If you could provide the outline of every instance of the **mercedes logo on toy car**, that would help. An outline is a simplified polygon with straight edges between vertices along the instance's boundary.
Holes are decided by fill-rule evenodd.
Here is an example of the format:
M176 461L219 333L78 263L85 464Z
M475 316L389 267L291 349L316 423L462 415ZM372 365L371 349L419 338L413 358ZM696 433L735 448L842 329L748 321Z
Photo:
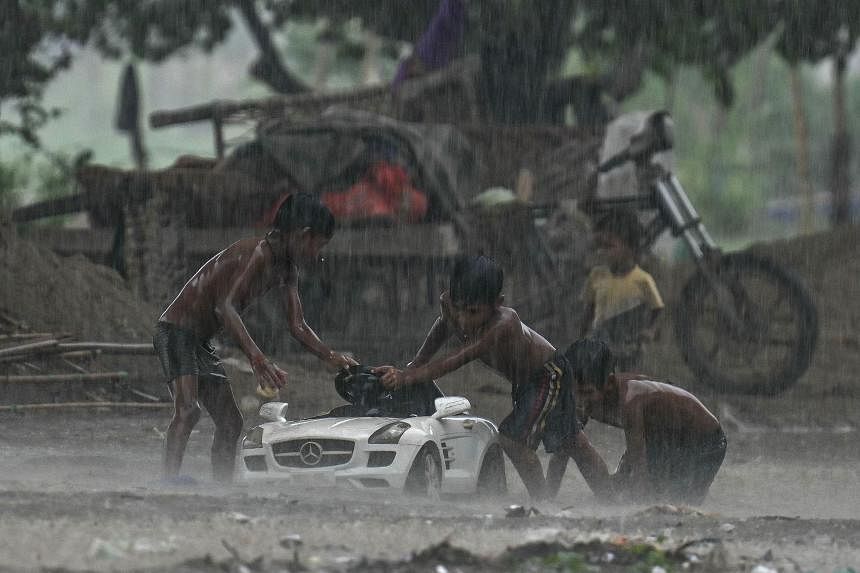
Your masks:
M322 460L322 446L316 442L310 441L303 444L298 452L303 463L308 466L315 466Z

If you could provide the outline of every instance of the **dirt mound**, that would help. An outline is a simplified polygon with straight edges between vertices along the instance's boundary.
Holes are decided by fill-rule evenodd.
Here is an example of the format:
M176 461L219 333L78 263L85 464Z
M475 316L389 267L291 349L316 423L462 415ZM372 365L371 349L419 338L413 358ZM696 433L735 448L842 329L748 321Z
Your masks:
M718 398L733 409L758 419L776 418L782 423L813 424L828 424L817 413L822 407L839 420L854 419L852 409L859 394L855 375L860 367L860 283L856 280L860 273L860 257L856 250L860 242L860 226L849 226L841 229L780 241L756 244L750 247L751 252L772 258L801 279L817 308L819 323L819 335L817 348L810 367L797 383L781 395L771 398L758 396L734 397L721 396L694 378L679 354L672 327L673 311L677 311L677 295L693 271L692 265L686 264L656 269L655 276L667 302L667 313L662 320L661 337L644 358L642 370L668 379L705 397ZM792 403L791 397L802 397L806 400L814 399L816 406L798 410Z
M37 244L21 239L12 230L0 228L0 274L3 278L0 288L0 330L4 336L4 349L36 340L54 338L66 341L149 343L158 310L137 299L120 276L108 267L95 264L80 256L64 258ZM101 400L119 399L118 384L93 384L87 381L69 382L78 378L106 372L123 372L123 383L150 389L163 386L150 379L156 362L153 356L104 355L72 359L54 354L18 360L7 357L0 361L0 375L16 376L16 382L0 385L0 402L19 404L30 402L92 400L96 389ZM21 382L22 377L41 377L64 376L69 380ZM48 336L25 339L26 333L44 333Z
M65 332L83 340L105 340L121 342L145 342L151 340L151 333L157 314L156 309L138 300L118 274L105 266L93 264L81 256L63 258L38 245L21 239L8 230L0 230L0 267L3 283L0 289L0 312L31 329L46 332Z

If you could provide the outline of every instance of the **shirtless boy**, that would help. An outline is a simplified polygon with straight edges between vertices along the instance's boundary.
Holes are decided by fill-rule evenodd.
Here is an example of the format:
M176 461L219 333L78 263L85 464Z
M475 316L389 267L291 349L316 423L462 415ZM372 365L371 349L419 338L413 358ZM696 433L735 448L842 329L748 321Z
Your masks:
M374 370L383 374L382 383L389 389L434 380L476 359L480 360L512 383L513 410L500 425L500 443L516 468L533 499L545 498L545 482L542 468L535 451L542 440L547 452L562 451L574 458L588 483L605 484L608 477L606 466L577 427L569 366L565 358L545 339L522 322L514 309L502 305L503 272L490 258L480 256L461 259L456 263L450 278L450 288L440 296L441 313L431 328L412 362L403 371L387 365ZM452 335L463 344L449 355L434 359L434 355Z
M350 357L331 351L305 322L298 290L298 265L315 260L333 235L334 220L330 212L312 195L300 193L289 197L278 210L272 230L265 237L240 240L214 256L197 271L159 318L153 342L174 398L174 413L165 439L164 476L169 480L177 477L190 433L200 418L200 404L210 413L216 427L211 453L214 477L221 482L232 478L237 441L242 428L242 419L219 359L209 341L222 327L230 334L248 358L259 385L264 389L282 388L287 383L287 373L267 358L248 333L240 314L250 302L273 287L281 288L291 334L308 351L339 370L356 363Z
M633 501L652 500L697 503L703 501L725 456L726 438L719 422L696 397L685 390L632 373L615 373L612 354L604 343L588 337L574 343L566 353L576 380L575 395L583 408L586 416L624 430L626 448L615 474L610 476L610 490L618 496ZM549 488L553 493L557 491L561 475L548 470Z

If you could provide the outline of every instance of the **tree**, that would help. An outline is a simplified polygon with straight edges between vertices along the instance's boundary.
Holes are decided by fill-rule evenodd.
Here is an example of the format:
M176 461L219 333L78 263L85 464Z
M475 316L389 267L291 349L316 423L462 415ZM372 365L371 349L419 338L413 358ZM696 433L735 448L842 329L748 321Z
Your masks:
M0 103L11 102L11 108L17 117L10 118L0 117L0 135L15 134L32 146L38 146L37 129L58 113L54 110L46 110L39 103L44 86L58 71L67 67L70 61L69 50L62 46L49 51L43 41L52 36L52 26L41 11L14 0L0 0L0 13L4 14L0 26Z
M601 124L613 115L609 102L623 100L638 88L646 68L668 77L677 66L690 65L704 70L720 100L727 105L732 101L731 66L776 28L781 10L805 8L803 0L729 0L717 3L701 0L501 0L468 1L469 18L463 50L482 56L481 84L486 119L505 123L562 122L566 108L572 106L579 124ZM391 47L417 39L439 5L439 0L410 0L408 9L398 0L151 0L43 0L18 10L31 14L37 25L22 56L28 56L44 39L94 45L108 57L129 57L159 61L187 49L211 50L228 36L237 14L249 29L259 52L251 73L277 91L287 93L308 89L284 64L275 38L292 22L328 21L327 29L336 38L346 23L358 20ZM582 56L582 71L573 77L562 72L571 49ZM20 49L12 57L22 62Z
M812 3L801 0L785 0L785 9L780 23L781 27L777 48L782 57L793 67L802 62L816 63L826 58L833 59L833 132L831 148L831 185L832 201L831 220L834 225L846 224L850 217L850 181L849 176L851 153L851 138L847 128L845 104L845 72L847 57L852 50L860 33L860 3L835 0L820 0Z

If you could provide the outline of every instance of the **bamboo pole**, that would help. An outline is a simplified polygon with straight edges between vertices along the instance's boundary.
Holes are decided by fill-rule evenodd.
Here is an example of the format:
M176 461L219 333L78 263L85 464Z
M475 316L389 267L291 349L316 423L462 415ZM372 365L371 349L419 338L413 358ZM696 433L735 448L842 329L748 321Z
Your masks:
M82 382L110 382L128 378L127 372L121 371L115 372L98 373L82 374L56 374L34 375L12 375L0 376L0 384L7 383L11 384L22 383L59 383Z
M99 342L75 342L73 343L60 343L56 346L61 352L82 351L100 351L105 354L151 355L155 355L155 350L151 343L121 343Z
M33 354L33 351L43 351L47 348L56 348L59 342L57 339L48 339L50 340L39 341L0 349L0 357L22 354Z
M66 336L66 334L40 333L24 332L26 333L13 333L0 335L0 342L11 341L26 340L40 338L62 338Z
M31 352L20 354L16 354L0 357L0 364L9 363L19 363L35 359L51 357L55 356L64 359L95 359L101 354L101 350L81 350L65 352L60 351L54 346L49 348L41 349Z
M4 411L9 412L41 410L70 409L101 408L122 408L145 409L162 409L171 408L174 404L167 402L160 402L158 403L148 402L68 402L66 403L45 403L10 405L0 405L0 412Z
M98 357L102 352L101 350L96 349L92 350L78 350L63 352L58 355L62 358L67 359L94 359Z

